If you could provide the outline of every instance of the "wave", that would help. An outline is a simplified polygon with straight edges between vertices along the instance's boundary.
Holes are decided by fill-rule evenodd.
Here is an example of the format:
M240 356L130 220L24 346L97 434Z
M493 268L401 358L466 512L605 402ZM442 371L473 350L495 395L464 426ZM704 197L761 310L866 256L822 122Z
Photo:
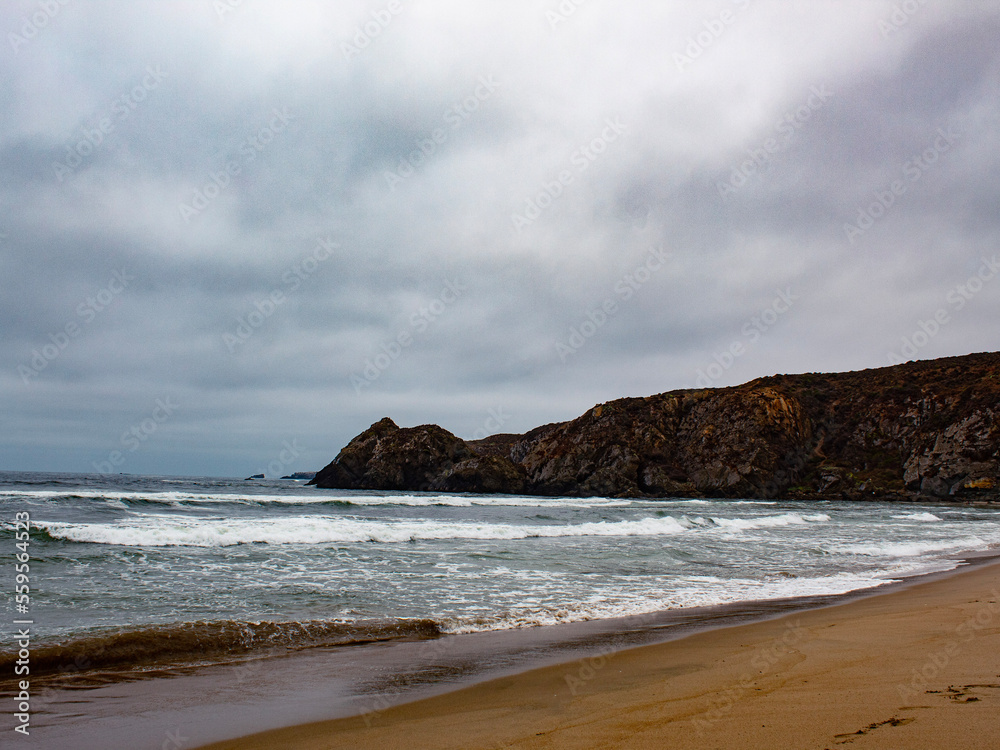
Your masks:
M370 542L392 543L442 539L505 540L550 537L605 536L651 536L682 533L686 528L674 518L648 518L637 521L593 522L574 525L519 525L464 522L408 521L370 521L317 516L300 518L258 519L197 519L158 515L125 520L110 524L79 524L38 521L34 526L44 529L51 538L75 542L144 547L182 546L223 547L241 544L308 544Z
M294 495L264 495L224 493L211 494L177 490L156 492L115 490L111 489L85 490L77 488L70 492L54 490L22 491L0 491L2 495L28 499L88 499L130 504L161 504L175 506L196 503L227 503L250 504L282 503L301 504L323 503L339 499L350 499L318 495L313 497Z
M853 573L845 572L809 578L779 576L763 580L739 578L725 579L709 576L693 576L677 579L678 585L671 593L633 591L628 596L624 592L613 600L568 603L558 608L519 608L496 614L447 618L441 620L442 631L451 634L551 625L589 620L640 616L670 610L717 606L755 601L769 601L809 597L834 596L893 583L910 573L906 568L897 568L892 570Z
M165 625L150 625L103 632L75 639L58 645L35 645L31 653L31 675L48 675L93 670L137 670L183 664L202 664L230 660L235 657L263 654L270 655L309 648L336 647L402 639L432 639L442 635L441 627L431 619L404 619L391 621L322 621L288 622L204 621ZM12 674L17 655L16 651L2 651L0 655L0 674Z
M893 515L892 518L897 519L915 521L926 521L928 522L941 521L941 518L929 512L922 512L918 513L908 513L897 515Z
M49 479L51 478L40 479L13 479L2 475L8 472L0 472L0 476L2 476L2 481L5 486L25 486L29 487L46 486L56 486L79 487L79 481L75 480ZM10 491L8 490L0 490L0 495Z
M971 551L987 549L991 546L989 542L977 536L971 536L963 538L922 541L835 545L830 548L834 551L870 556L895 557L913 557L936 553L944 553L960 551Z
M312 544L369 542L392 543L449 539L482 540L509 540L564 537L644 537L682 534L691 530L698 523L666 517L619 521L604 521L562 525L526 525L418 520L375 521L321 516L263 519L193 518L168 515L148 515L107 524L36 521L35 526L44 530L53 539L75 542L142 547L188 546L201 547L224 547L242 544ZM803 516L792 513L751 519L711 518L712 526L730 531L811 523L830 519L824 515Z
M510 507L594 508L599 507L627 507L634 504L651 504L663 501L622 500L606 498L556 498L523 496L438 494L415 495L371 494L331 495L320 492L305 494L197 493L178 491L148 492L74 489L71 493L54 490L20 491L0 491L0 495L28 499L90 499L128 505L162 504L175 507L217 503L247 505L264 505L273 504L298 505L385 506L425 507L440 506L465 507L481 506Z
M439 506L462 507L508 507L551 508L573 508L628 507L644 501L610 499L606 498L556 498L500 495L450 495L393 495L379 496L357 495L337 498L338 503L351 506L399 506L416 507Z
M805 596L833 595L889 583L892 578L861 574L844 573L809 579L724 579L712 576L690 576L677 578L678 587L669 593L633 591L610 600L603 597L591 601L569 602L557 607L523 606L492 614L445 617L438 619L402 619L375 621L203 621L107 629L76 637L58 644L34 644L31 656L32 677L46 677L93 673L131 673L229 662L280 655L306 649L344 647L399 640L428 640L451 634L491 631L648 614L665 610ZM12 676L17 652L0 650L0 673Z
M793 525L805 525L811 523L819 523L829 521L830 517L825 514L818 514L804 515L797 513L787 513L779 515L750 518L720 518L714 517L710 519L715 525L721 528L742 531L763 528L769 528Z

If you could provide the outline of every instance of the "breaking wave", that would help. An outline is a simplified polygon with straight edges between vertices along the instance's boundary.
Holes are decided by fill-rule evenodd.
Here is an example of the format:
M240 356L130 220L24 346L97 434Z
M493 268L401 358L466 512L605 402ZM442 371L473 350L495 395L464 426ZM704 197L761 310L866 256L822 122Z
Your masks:
M235 621L195 622L127 628L76 638L60 645L34 646L31 655L31 672L33 676L100 670L146 670L160 667L228 661L236 657L278 653L309 648L344 646L403 639L427 639L439 637L442 632L438 624L431 620L414 619L410 620L355 622L325 621L291 622L251 622ZM3 651L0 655L0 674L12 674L17 652Z
M563 537L643 537L683 534L697 525L670 517L657 518L649 517L632 521L604 521L562 525L529 525L410 520L376 521L320 516L263 519L193 518L165 515L150 515L105 524L91 523L36 522L51 538L75 542L141 547L187 546L202 547L224 547L242 544L315 544L367 542L390 543L450 539L481 540L508 540ZM829 521L829 516L789 514L743 519L712 518L711 525L721 530L736 531Z

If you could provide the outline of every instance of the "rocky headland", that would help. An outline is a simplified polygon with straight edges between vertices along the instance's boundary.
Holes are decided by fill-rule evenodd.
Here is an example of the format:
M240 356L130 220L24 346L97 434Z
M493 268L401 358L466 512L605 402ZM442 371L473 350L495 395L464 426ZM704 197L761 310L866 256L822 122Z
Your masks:
M310 483L325 488L550 495L559 496L941 500L1000 502L1000 353L983 353L846 373L775 375L730 388L681 390L640 398L624 398L597 405L575 420L541 426L522 435L500 434L480 440L464 440L436 425L402 428L386 417L357 436Z

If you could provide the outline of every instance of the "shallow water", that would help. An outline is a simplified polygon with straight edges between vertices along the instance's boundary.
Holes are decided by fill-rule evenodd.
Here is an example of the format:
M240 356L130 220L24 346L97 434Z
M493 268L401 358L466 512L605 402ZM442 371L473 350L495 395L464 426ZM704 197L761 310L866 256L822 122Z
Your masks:
M106 638L141 640L144 632L192 638L191 662L211 647L212 632L226 643L217 650L312 646L349 640L352 625L362 638L372 638L375 625L409 629L411 620L429 620L448 634L626 616L670 609L792 597L831 595L877 586L911 574L954 567L956 553L1000 547L1000 510L978 508L867 503L549 498L320 490L297 482L160 477L0 473L0 544L14 551L14 512L31 513L32 615L36 623L36 646ZM182 647L172 654L183 662Z
M681 636L692 630L774 615L921 573L953 569L964 554L1000 548L1000 511L982 508L878 503L588 499L324 491L290 481L249 482L225 479L0 473L0 544L15 553L15 512L31 514L31 608L32 630L32 746L160 748L183 737L182 747L293 723L362 713L375 718L387 705L527 668ZM14 653L0 654L9 675Z

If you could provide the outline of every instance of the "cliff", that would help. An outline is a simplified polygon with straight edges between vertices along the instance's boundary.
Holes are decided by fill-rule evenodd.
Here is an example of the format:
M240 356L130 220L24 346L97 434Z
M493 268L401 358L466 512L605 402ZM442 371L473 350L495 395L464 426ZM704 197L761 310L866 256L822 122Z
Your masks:
M985 353L848 373L775 375L730 388L676 391L642 398L624 398L598 405L572 421L541 426L523 435L495 435L479 441L464 441L435 424L402 429L386 417L354 439L310 483L330 488L596 496L894 499L942 498L1000 501L1000 353Z

